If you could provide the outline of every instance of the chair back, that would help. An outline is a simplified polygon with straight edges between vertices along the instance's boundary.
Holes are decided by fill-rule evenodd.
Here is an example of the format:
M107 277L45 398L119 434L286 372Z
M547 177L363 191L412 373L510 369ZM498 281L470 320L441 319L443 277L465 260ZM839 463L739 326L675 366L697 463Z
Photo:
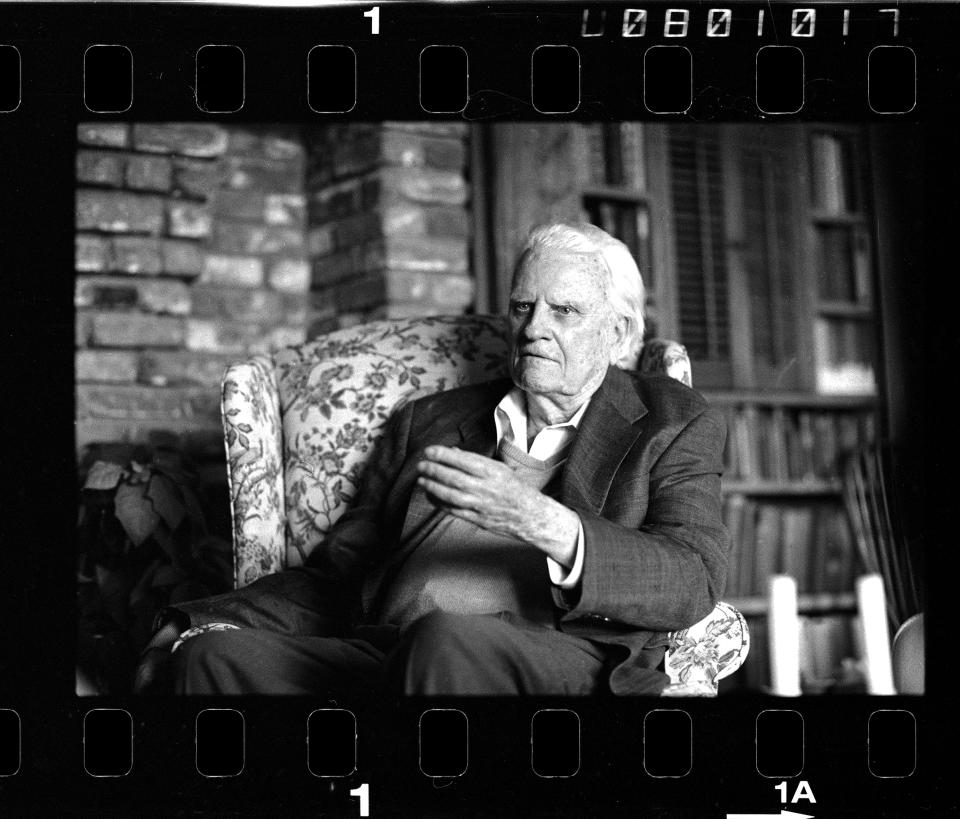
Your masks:
M298 346L283 349L274 355L283 437L283 463L287 529L286 567L300 566L353 499L373 445L388 418L400 405L422 396L507 375L507 327L502 316L459 316L377 321L335 331Z

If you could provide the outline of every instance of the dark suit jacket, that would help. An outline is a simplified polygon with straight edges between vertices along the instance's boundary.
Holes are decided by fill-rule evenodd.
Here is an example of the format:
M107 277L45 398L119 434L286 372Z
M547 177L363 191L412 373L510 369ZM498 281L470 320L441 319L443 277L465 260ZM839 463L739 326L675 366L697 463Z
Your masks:
M609 680L615 694L645 689L651 668L661 660L667 632L689 626L710 612L723 589L727 566L727 535L721 521L720 477L726 424L697 393L668 376L647 376L611 367L585 413L564 469L559 501L579 514L585 534L584 568L579 588L575 593L552 590L561 611L560 627L571 634L624 647ZM513 385L506 379L430 395L407 405L394 416L369 464L358 498L309 557L305 567L275 574L239 591L177 607L190 615L192 625L219 619L297 634L345 633L352 623L376 621L379 595L406 557L400 545L435 509L416 483L416 466L427 444L444 444L491 456L495 453L494 407Z

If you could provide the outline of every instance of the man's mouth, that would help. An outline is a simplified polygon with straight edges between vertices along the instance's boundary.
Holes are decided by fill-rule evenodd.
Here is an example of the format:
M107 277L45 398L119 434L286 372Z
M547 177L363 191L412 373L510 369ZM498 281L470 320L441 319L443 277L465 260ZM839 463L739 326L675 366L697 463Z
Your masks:
M520 351L520 357L525 357L534 358L551 361L555 360L546 355L542 354L532 351Z

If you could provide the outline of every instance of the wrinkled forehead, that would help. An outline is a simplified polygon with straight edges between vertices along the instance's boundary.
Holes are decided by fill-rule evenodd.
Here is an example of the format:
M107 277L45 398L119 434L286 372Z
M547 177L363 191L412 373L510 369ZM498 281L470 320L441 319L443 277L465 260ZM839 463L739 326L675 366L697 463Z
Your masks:
M601 293L605 292L606 266L601 256L596 253L546 247L534 247L526 252L519 261L513 277L513 287L517 287L520 283L535 279L541 284L574 286L580 288L597 288Z

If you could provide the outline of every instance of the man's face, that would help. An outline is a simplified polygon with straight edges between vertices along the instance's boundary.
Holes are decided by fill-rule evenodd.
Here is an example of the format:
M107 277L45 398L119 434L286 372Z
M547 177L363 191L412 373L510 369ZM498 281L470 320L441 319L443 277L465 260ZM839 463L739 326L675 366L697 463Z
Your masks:
M512 334L511 375L516 385L531 394L548 398L561 405L570 404L572 399L587 398L602 381L622 333L604 294L600 260L591 254L554 250L538 250L527 254L515 276L510 296L509 317Z

